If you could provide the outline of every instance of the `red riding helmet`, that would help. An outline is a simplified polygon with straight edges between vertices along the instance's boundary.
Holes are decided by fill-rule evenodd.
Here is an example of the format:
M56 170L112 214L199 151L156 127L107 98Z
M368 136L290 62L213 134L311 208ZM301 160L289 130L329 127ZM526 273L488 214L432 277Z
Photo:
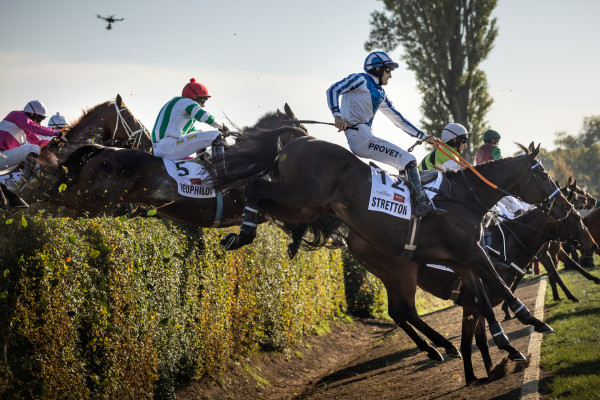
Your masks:
M211 97L208 92L205 86L197 82L196 82L195 78L191 78L189 83L185 85L182 91L182 96L194 99L194 98L199 97Z

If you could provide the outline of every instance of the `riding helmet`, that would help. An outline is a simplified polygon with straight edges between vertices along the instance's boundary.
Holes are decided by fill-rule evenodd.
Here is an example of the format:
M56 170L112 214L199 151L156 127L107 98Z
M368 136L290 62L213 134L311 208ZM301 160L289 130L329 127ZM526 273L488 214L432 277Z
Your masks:
M369 54L366 58L364 64L364 71L369 72L373 69L379 67L389 67L395 69L399 67L399 64L393 61L391 57L385 52L380 51L376 51Z
M48 127L54 129L60 129L64 128L67 124L65 117L59 114L61 113L57 112L56 114L51 117L48 123Z
M444 143L446 143L451 140L457 137L463 137L468 138L468 132L466 128L462 125L457 123L448 123L444 128L442 132L441 139Z
M30 114L34 114L39 116L46 117L46 107L38 100L33 100L29 102L28 102L24 108L23 111Z
M483 141L487 143L494 139L501 139L501 138L500 134L496 131L491 129L487 129L489 130L486 130L483 136Z
M182 91L182 96L194 99L194 98L199 97L211 97L208 92L206 87L200 83L196 82L195 78L191 78L189 83L185 85Z

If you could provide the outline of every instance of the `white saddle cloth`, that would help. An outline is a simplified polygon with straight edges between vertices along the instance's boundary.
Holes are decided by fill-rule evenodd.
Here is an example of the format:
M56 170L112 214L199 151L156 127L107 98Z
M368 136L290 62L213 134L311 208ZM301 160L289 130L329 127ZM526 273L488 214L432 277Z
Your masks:
M178 193L183 196L195 198L207 198L216 197L216 192L213 187L210 176L203 166L197 163L189 161L180 161L163 159L167 173L178 183Z

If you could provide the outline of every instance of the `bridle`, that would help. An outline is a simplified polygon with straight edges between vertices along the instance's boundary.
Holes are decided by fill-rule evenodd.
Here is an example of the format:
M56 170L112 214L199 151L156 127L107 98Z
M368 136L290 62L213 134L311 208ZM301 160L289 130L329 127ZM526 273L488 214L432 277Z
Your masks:
M116 141L115 136L117 131L119 127L119 123L121 123L128 137L126 142L132 142L132 148L139 148L141 141L142 135L145 135L150 141L150 136L148 132L144 126L130 113L129 115L133 118L134 122L140 126L139 130L134 131L129 125L123 116L121 112L127 109L123 108L120 109L116 101L112 103L115 108L117 117L116 118L115 129L114 127L112 139Z

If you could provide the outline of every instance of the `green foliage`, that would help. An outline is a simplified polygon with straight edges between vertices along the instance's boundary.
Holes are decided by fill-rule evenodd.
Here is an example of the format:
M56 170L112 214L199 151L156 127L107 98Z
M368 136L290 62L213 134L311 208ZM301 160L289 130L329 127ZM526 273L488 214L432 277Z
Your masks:
M479 68L480 64L489 55L498 32L495 18L490 17L498 1L492 0L473 0L455 1L433 0L383 0L385 12L374 11L371 15L371 26L370 39L364 44L367 51L379 48L389 51L401 45L405 51L403 58L409 69L415 73L419 89L423 95L422 111L424 116L423 127L430 134L438 136L448 122L462 123L471 133L465 157L470 160L481 143L481 137L487 125L485 117L493 101L487 90L487 79L485 73Z
M578 135L569 135L565 132L557 132L555 142L557 148L551 151L541 151L540 158L553 178L558 180L560 184L564 185L571 176L576 177L578 185L592 195L597 196L600 192L600 116L592 116L584 118L582 129Z
M342 252L344 267L344 281L346 289L346 295L347 313L359 317L385 317L387 310L387 302L385 289L380 280L368 272L362 265L358 263L346 249Z
M0 398L88 399L120 399L173 398L178 385L190 379L221 371L232 357L262 348L280 350L294 344L304 333L319 329L323 321L339 314L344 304L342 266L340 252L322 251L299 254L293 262L287 260L284 235L272 227L262 225L254 245L226 254L217 243L225 231L184 228L155 219L68 219L19 216L9 218L23 223L0 224Z
M544 337L541 353L541 367L553 373L553 378L541 388L545 397L552 398L577 399L593 399L598 398L598 387L600 387L600 315L598 311L600 307L600 290L598 286L594 285L579 274L571 271L563 271L561 276L568 288L577 288L576 295L580 301L576 303L565 300L558 302L552 300L551 292L549 286L546 292L546 316L545 321L551 324L556 331L552 334ZM596 264L600 259L596 256Z

